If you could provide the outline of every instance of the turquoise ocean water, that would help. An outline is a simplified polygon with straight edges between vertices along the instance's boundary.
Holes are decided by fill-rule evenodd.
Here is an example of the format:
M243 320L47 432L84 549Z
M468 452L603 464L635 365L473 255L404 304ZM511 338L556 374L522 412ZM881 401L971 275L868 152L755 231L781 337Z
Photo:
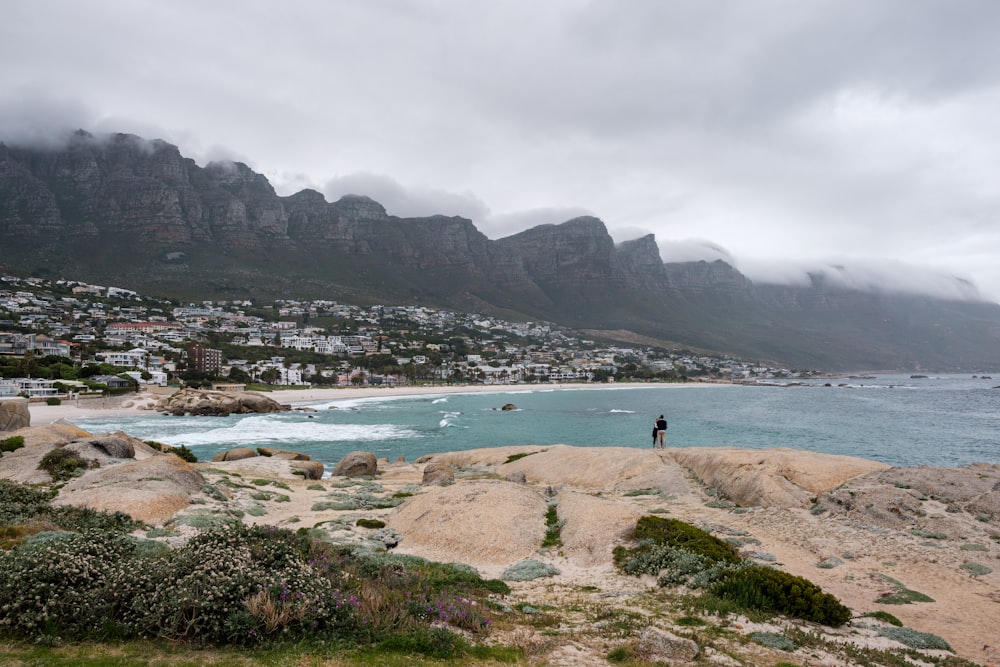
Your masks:
M82 427L94 433L122 430L138 438L191 447L201 461L232 447L274 447L305 452L331 466L349 451L364 450L392 459L402 455L409 462L424 454L492 446L564 444L593 447L619 446L651 448L652 421L662 412L669 419L668 447L732 446L759 449L784 447L867 458L898 466L953 466L979 462L1000 464L1000 387L1000 373L994 379L972 379L971 375L912 379L908 376L881 375L874 379L822 381L794 387L716 385L578 388L540 388L530 391L436 395L327 401L307 404L316 411L227 417L169 417L157 415L76 421ZM504 403L515 403L517 411L500 411Z

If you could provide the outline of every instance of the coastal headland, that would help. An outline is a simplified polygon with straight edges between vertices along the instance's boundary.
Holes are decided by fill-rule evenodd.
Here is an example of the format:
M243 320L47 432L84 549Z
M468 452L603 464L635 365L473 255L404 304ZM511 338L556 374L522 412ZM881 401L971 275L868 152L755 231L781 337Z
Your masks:
M234 461L183 463L123 434L93 435L59 419L82 417L90 411L150 409L153 398L140 395L116 407L31 406L32 426L13 433L24 436L25 446L0 458L0 477L27 483L46 482L36 462L56 445L132 449L131 457L108 457L61 488L56 502L129 513L153 526L170 526L173 542L186 540L211 513L230 516L238 509L246 523L313 529L335 542L366 542L374 533L357 525L359 518L379 520L398 538L397 552L469 565L487 577L498 577L509 566L531 559L559 570L554 576L511 584L507 604L549 609L560 618L557 642L545 628L522 628L517 636L495 638L528 647L541 660L554 665L605 665L609 638L593 622L608 607L627 609L672 632L684 631L675 621L683 615L670 589L659 588L654 576L628 577L613 567L613 547L629 544L637 518L655 514L688 522L734 544L746 558L813 581L851 608L853 621L836 630L798 623L808 631L822 632L827 646L789 653L733 638L757 633L779 633L796 623L781 618L759 623L744 617L712 620L727 631L702 648L711 664L733 664L731 655L748 664L841 664L830 647L845 643L900 652L907 648L880 633L878 623L865 614L890 613L910 629L943 638L953 651L925 650L939 659L951 654L984 665L1000 662L1000 479L1000 465L977 464L960 468L896 468L863 459L787 449L685 448L658 450L621 447L583 448L560 445L504 447L434 454L412 461L379 459L371 487L351 487L347 479L302 480L285 458L260 456ZM414 393L413 389L361 389L288 391L271 395L283 403ZM546 508L554 504L561 524L558 547L539 548L546 533ZM403 499L394 506L371 509L350 501L360 492ZM241 478L268 479L281 486L280 496L226 481ZM442 485L424 476L432 466L450 471L452 480ZM432 387L417 393L475 392L469 387ZM885 602L905 592L923 594L902 605Z

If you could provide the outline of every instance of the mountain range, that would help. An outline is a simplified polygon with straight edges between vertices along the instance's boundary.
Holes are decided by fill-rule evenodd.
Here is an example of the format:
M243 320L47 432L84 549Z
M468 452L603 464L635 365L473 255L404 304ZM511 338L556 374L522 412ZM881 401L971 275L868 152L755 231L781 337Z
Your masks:
M469 219L439 215L412 219L389 215L377 201L354 194L330 203L315 189L280 197L265 177L241 163L213 162L201 167L169 143L120 133L100 138L80 130L62 145L42 147L0 144L0 265L5 271L99 282L173 298L326 298L355 303L414 303L518 319L541 319L588 331L596 338L632 340L760 359L796 368L840 370L1000 370L1000 304L972 300L960 301L897 292L848 290L815 274L807 286L756 284L724 261L664 263L653 234L616 245L601 220L590 216L538 226L505 238L489 239Z

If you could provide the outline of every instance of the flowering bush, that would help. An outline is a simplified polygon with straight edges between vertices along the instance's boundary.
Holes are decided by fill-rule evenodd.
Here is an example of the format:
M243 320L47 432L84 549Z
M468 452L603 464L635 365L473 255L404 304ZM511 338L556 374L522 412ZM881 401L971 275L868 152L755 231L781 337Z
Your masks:
M45 528L0 555L0 634L15 637L84 639L158 637L201 643L254 644L274 639L331 638L403 645L435 655L453 654L465 645L451 630L484 633L491 626L479 599L492 593L506 594L510 589L501 581L485 581L470 567L317 542L304 533L269 527L224 526L203 532L173 551L161 542L134 539L120 531L127 523L118 516L93 512L85 523L105 526L111 530L68 532ZM46 494L14 486L0 485L0 528L11 516L20 519L53 513Z
M126 578L123 566L135 549L135 543L126 537L95 533L81 534L63 532L47 534L50 538L24 544L3 555L0 562L0 629L31 636L58 632L61 636L75 638L92 638L115 634L114 621L118 600L115 583Z

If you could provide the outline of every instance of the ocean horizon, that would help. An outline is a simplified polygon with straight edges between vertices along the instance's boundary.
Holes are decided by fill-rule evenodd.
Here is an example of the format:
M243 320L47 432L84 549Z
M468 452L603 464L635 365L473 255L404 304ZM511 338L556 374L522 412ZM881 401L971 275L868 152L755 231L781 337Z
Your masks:
M530 390L436 394L316 401L295 405L316 410L220 417L176 417L153 414L72 420L87 431L98 433L121 430L137 438L190 447L201 461L234 447L270 447L300 451L331 467L348 452L361 450L394 460L400 456L411 462L424 454L513 445L540 446L563 444L584 447L652 447L651 431L654 418L663 413L668 421L667 447L736 447L752 449L788 448L860 457L898 466L960 466L975 463L1000 463L1000 388L989 378L951 375L914 378L904 375L878 375L873 378L811 381L787 386L757 386L714 384L628 386L542 385ZM509 402L518 409L501 410Z

